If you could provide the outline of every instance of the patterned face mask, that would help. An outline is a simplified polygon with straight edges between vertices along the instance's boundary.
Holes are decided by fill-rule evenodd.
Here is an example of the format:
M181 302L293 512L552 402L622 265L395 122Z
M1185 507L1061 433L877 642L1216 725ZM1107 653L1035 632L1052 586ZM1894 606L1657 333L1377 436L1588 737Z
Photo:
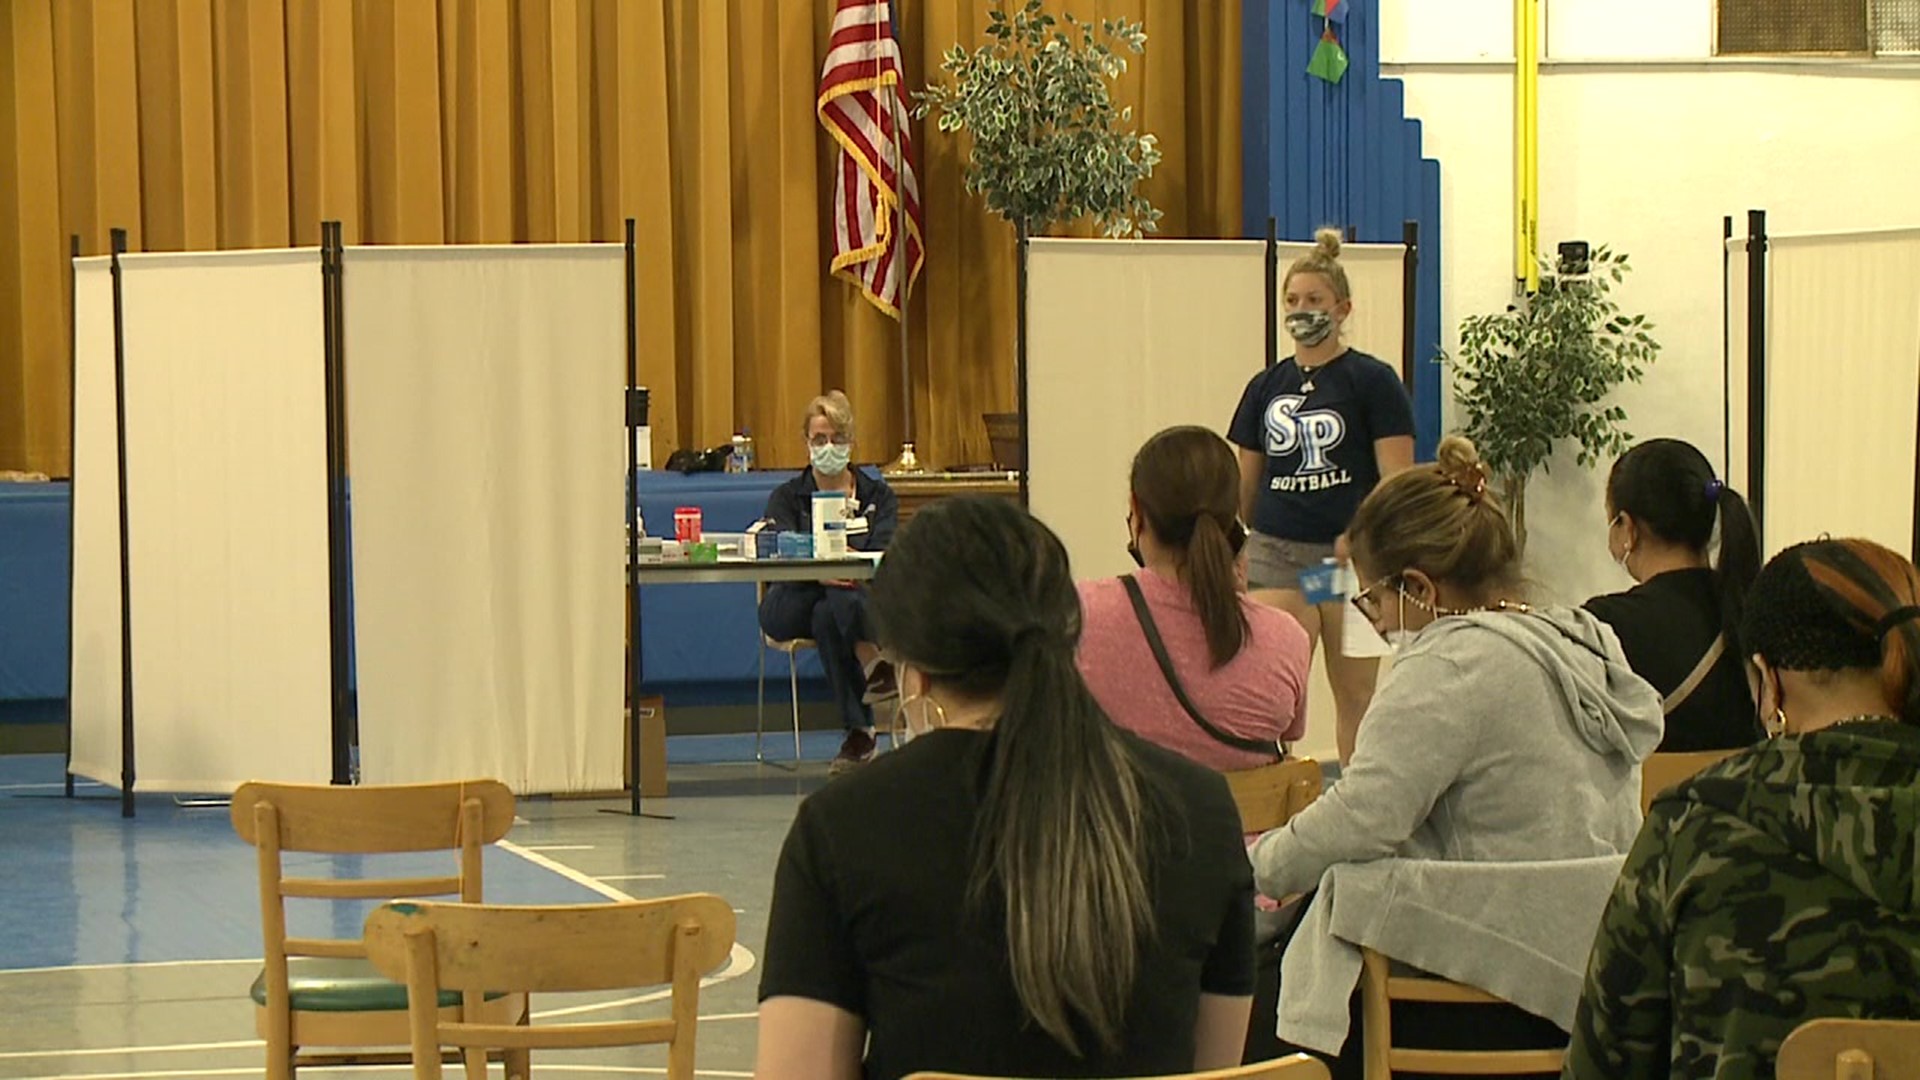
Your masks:
M1307 310L1290 313L1285 317L1285 324L1288 332L1298 343L1309 346L1317 345L1328 337L1334 327L1333 317L1326 311Z

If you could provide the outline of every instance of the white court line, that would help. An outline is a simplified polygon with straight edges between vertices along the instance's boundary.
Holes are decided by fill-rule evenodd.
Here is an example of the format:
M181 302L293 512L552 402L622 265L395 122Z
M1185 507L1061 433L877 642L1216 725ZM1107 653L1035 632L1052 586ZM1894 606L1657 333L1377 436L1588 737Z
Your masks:
M546 852L556 852L594 850L596 845L584 844L553 844L551 845L532 845L521 847L521 851Z
M498 847L614 901L632 901L636 898L603 880L584 873L537 852L503 839L497 842ZM672 995L669 989L598 1003L532 1013L533 1019L546 1019L612 1009L666 999ZM701 979L701 989L748 974L757 965L757 957L736 941L730 951L728 964L719 972Z
M47 1072L38 1076L21 1076L20 1080L187 1080L196 1076L259 1076L259 1067L244 1068L158 1068L141 1072ZM549 1065L541 1063L539 1072L583 1072L605 1076L666 1076L666 1069L651 1065ZM359 1076L381 1072L395 1076L412 1076L412 1065L303 1065L299 1072L337 1072ZM751 1080L754 1072L734 1072L720 1068L694 1068L694 1076L723 1076L729 1080Z
M535 865L553 872L602 896L615 901L632 901L636 898L591 876L549 858L534 849L520 846L504 839L496 842L496 847L518 856Z
M191 1052L259 1048L265 1045L261 1039L234 1041L123 1047L89 1048L52 1051L18 1051L0 1052L0 1060L8 1060L62 1057L80 1057Z
M260 965L263 961L259 958L116 962L53 966L45 967L0 969L0 976L60 973L120 969L140 969L224 965Z
M640 874L598 875L598 880L605 882L637 880L665 880L666 875L657 873L638 873Z

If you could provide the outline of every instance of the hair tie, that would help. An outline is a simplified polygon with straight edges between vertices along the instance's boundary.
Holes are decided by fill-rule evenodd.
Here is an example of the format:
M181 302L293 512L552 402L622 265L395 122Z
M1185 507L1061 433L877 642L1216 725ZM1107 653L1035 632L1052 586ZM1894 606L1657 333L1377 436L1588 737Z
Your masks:
M1705 485L1705 494L1709 502L1717 503L1724 489L1724 483L1719 478L1710 478Z
M1886 636L1903 623L1920 618L1920 606L1907 605L1893 609L1879 619L1876 625L1875 636L1877 640L1884 640Z
M1473 479L1469 482L1463 482L1461 478L1452 472L1442 469L1441 474L1446 481L1464 494L1472 505L1478 505L1483 499L1488 483L1487 472L1477 465L1469 468Z

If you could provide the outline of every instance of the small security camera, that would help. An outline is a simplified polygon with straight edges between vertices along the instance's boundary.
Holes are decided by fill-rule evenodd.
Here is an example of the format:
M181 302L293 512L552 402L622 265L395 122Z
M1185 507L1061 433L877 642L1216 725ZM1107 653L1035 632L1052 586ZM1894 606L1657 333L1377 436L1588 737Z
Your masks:
M1558 260L1556 268L1557 274L1562 277L1578 277L1588 275L1590 268L1590 245L1584 241L1565 241L1558 245Z

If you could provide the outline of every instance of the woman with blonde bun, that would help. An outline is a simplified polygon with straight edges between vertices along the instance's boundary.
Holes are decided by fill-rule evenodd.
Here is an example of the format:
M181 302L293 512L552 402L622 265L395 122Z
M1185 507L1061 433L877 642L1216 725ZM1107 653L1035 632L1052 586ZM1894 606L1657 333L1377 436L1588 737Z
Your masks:
M1249 587L1302 622L1312 643L1325 636L1327 671L1336 706L1339 755L1343 763L1351 757L1355 731L1374 691L1378 659L1344 655L1341 602L1312 603L1301 583L1300 574L1342 554L1339 543L1359 505L1382 479L1412 465L1414 424L1410 399L1397 373L1382 360L1344 345L1341 329L1354 307L1347 275L1338 260L1341 246L1339 230L1324 227L1316 235L1316 249L1291 265L1282 284L1285 326L1296 345L1294 354L1255 376L1248 384L1230 426L1228 439L1238 447L1241 477L1240 510L1253 531L1247 546Z
M1394 663L1370 703L1350 763L1329 792L1250 848L1257 885L1266 896L1284 897L1314 890L1331 867L1397 857L1432 864L1563 864L1624 855L1640 827L1640 764L1663 736L1661 697L1632 670L1616 637L1588 610L1529 602L1522 589L1519 552L1510 524L1471 441L1450 435L1438 447L1438 462L1410 468L1383 481L1356 511L1348 535L1360 589L1351 602L1396 649ZM1511 1013L1470 1023L1475 1047L1565 1045L1553 1024L1509 1006ZM1435 963L1463 949L1486 959L1489 938L1433 928L1415 918L1419 903L1395 901L1391 909L1400 931L1431 942ZM1394 1013L1395 1045L1456 1048L1458 1017ZM1554 877L1530 896L1530 905L1555 912L1577 906L1588 882ZM1427 921L1459 927L1502 913L1448 908L1471 902L1439 894ZM1360 1040L1350 1032L1336 1078L1356 1068ZM1494 971L1520 970L1495 957Z

